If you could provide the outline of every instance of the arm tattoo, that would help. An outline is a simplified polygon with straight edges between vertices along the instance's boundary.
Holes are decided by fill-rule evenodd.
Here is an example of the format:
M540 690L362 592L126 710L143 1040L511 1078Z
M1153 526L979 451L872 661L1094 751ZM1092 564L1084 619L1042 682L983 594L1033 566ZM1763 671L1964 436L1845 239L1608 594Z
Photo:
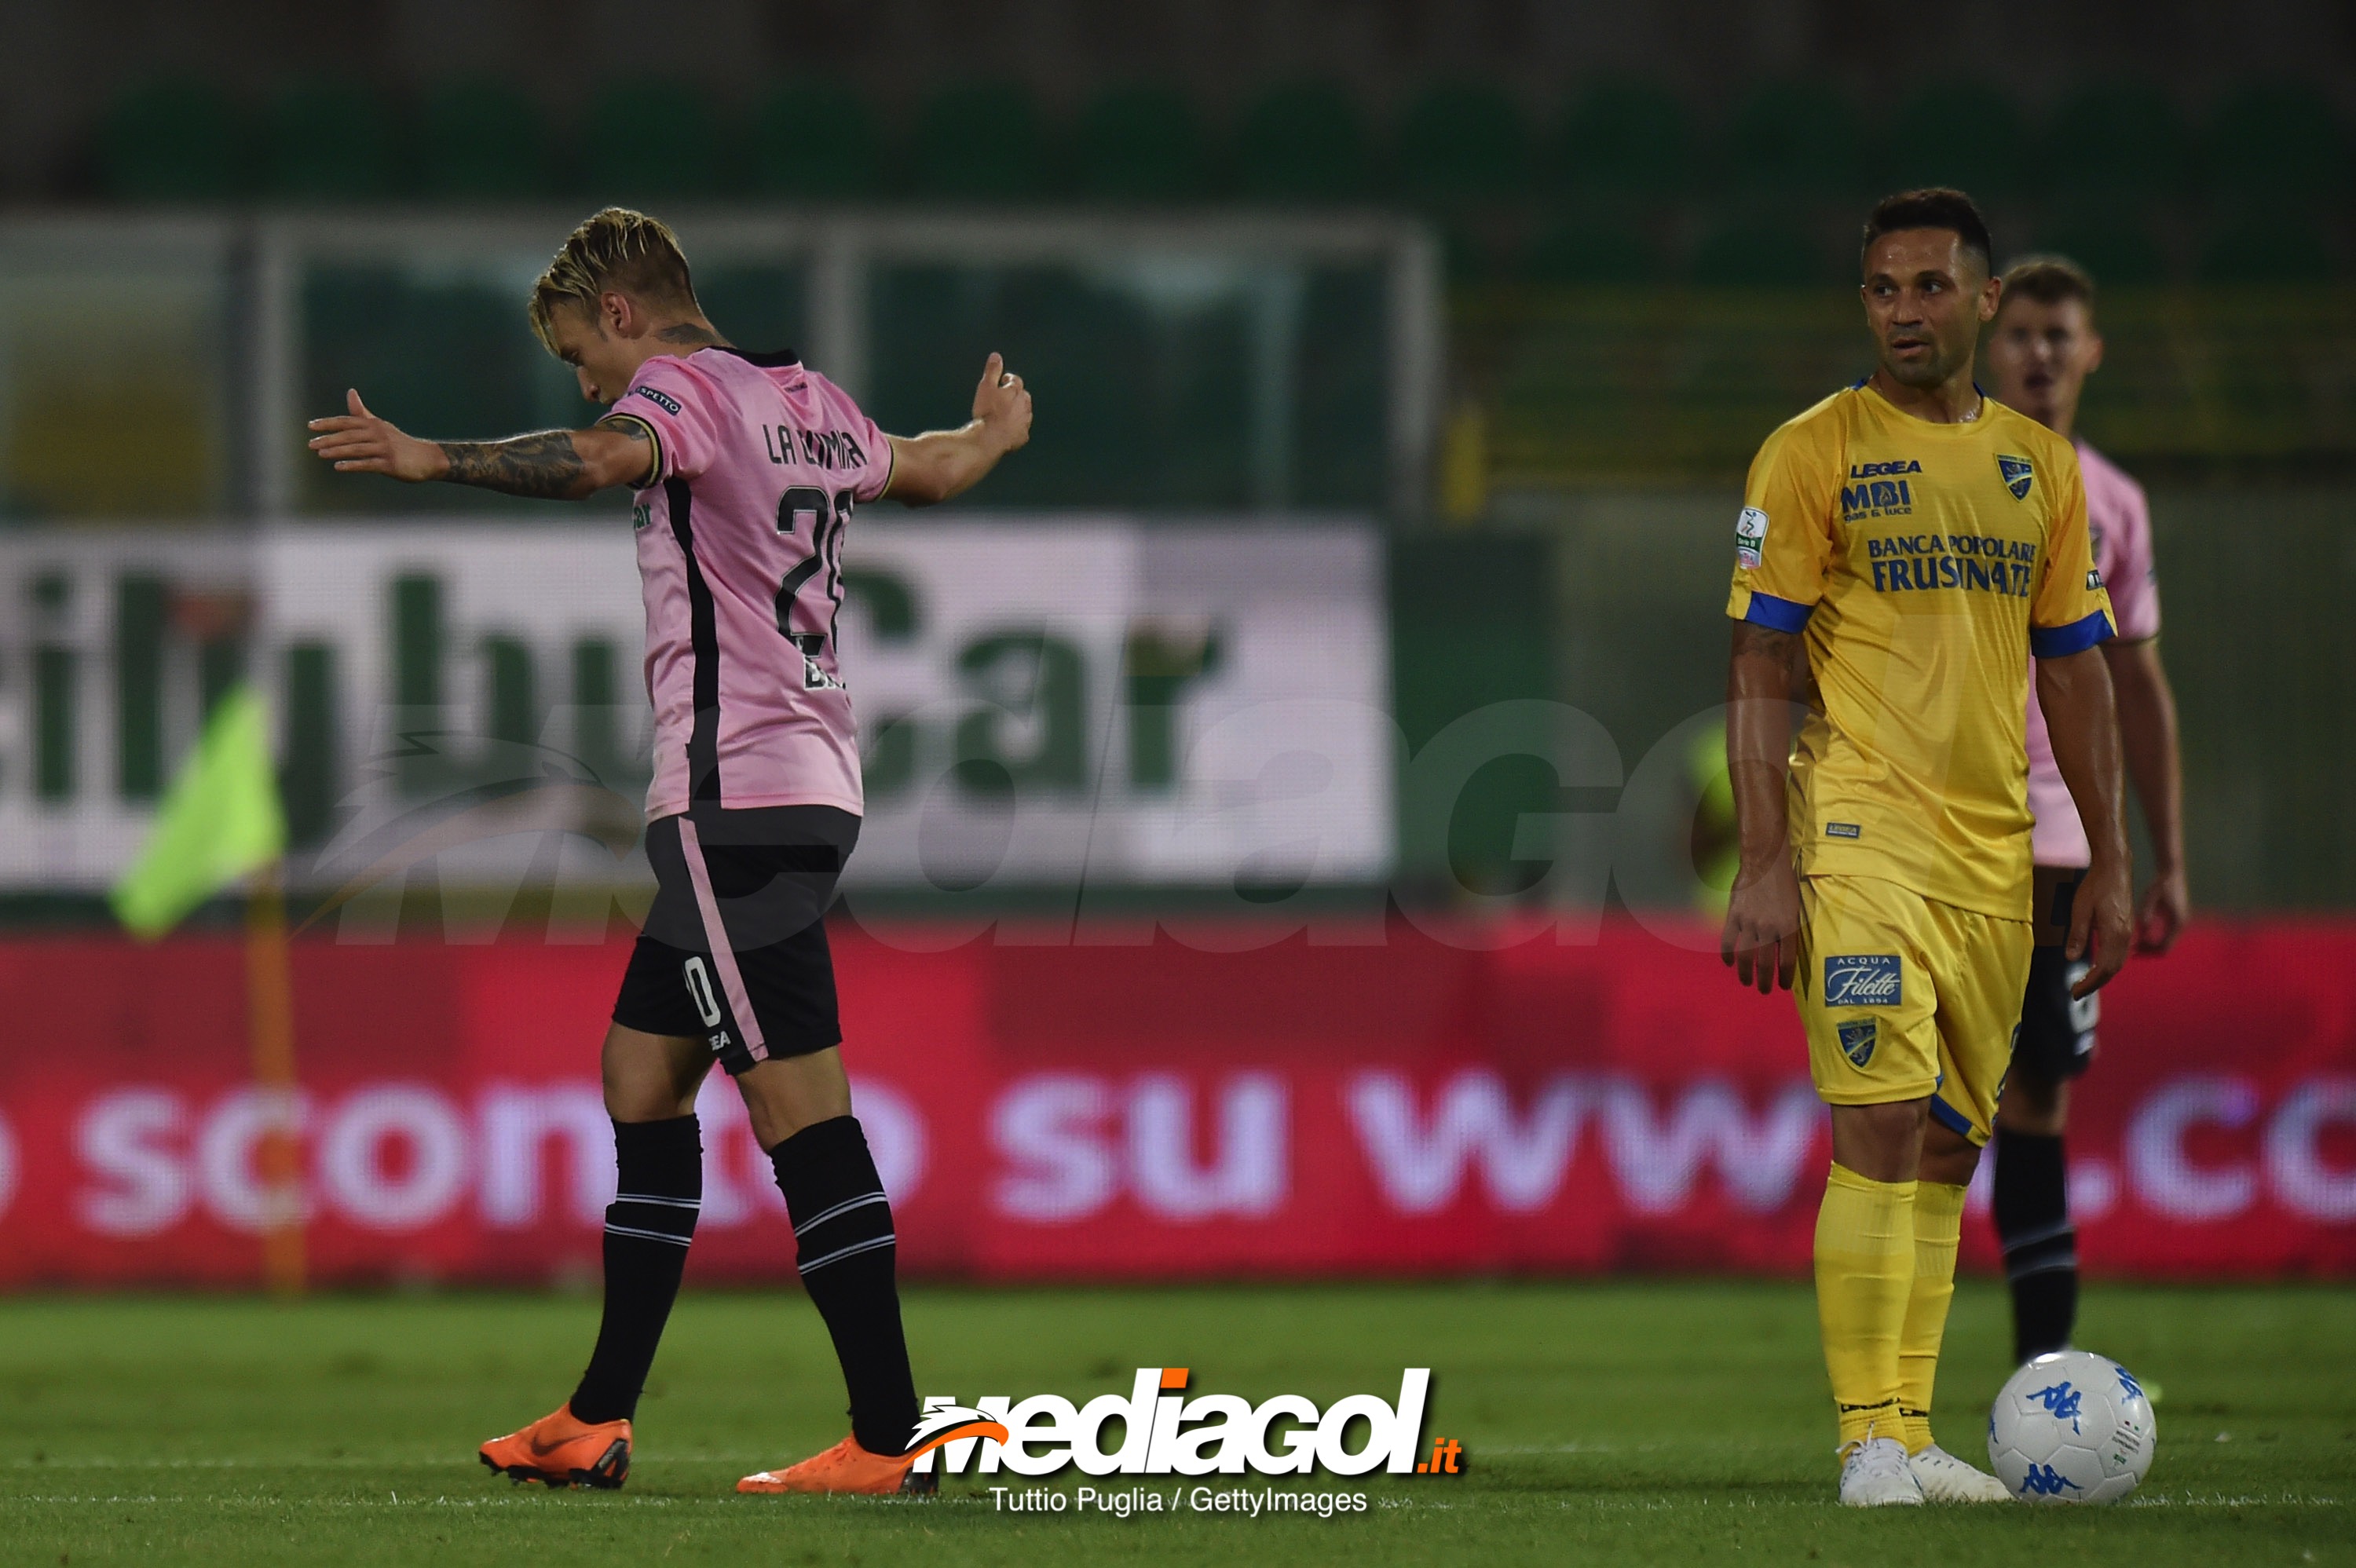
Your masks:
M451 464L445 480L519 496L542 498L576 498L585 494L584 464L568 431L547 431L492 443L453 442L438 443Z
M599 420L594 428L612 431L623 434L633 442L651 446L636 475L628 482L634 485L651 481L660 464L660 445L649 425L634 415L613 414Z

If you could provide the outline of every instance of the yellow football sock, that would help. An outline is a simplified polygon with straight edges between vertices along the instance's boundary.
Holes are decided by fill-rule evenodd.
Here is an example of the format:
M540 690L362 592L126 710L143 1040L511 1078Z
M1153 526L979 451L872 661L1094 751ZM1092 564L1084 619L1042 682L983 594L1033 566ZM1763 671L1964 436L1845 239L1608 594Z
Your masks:
M1869 1436L1901 1438L1899 1349L1914 1271L1913 1211L1917 1182L1875 1182L1835 1162L1830 1168L1815 1238L1815 1263L1821 1334L1844 1446Z
M1965 1187L1925 1180L1917 1183L1913 1206L1914 1268L1899 1349L1901 1404L1906 1446L1911 1454L1921 1451L1933 1443L1930 1417L1937 1363L1953 1294Z

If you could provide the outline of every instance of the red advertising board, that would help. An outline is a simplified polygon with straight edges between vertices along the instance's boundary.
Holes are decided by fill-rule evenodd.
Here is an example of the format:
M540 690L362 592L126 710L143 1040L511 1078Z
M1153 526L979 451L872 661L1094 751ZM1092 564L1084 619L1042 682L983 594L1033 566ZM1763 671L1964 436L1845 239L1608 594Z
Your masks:
M1458 944L1399 925L1361 943L1264 942L1243 927L1120 943L1012 932L942 950L921 928L837 933L854 1093L896 1207L904 1264L912 1274L992 1280L1686 1269L1794 1272L1804 1269L1827 1147L1789 1000L1740 990L1708 952L1609 921L1595 942ZM294 952L308 1254L320 1280L540 1281L594 1268L612 1162L595 1052L626 950L619 945L300 944ZM2356 924L2209 923L2164 960L2138 960L2104 997L2101 1058L2073 1108L2073 1188L2089 1270L2145 1275L2356 1275ZM0 943L0 1284L247 1283L259 1274L257 1145L270 1112L247 1082L242 956L233 938L184 937L148 950L105 938ZM702 1097L707 1190L691 1268L706 1279L789 1276L787 1216L733 1093L717 1073ZM1967 1260L1993 1261L1987 1225L1966 1224Z

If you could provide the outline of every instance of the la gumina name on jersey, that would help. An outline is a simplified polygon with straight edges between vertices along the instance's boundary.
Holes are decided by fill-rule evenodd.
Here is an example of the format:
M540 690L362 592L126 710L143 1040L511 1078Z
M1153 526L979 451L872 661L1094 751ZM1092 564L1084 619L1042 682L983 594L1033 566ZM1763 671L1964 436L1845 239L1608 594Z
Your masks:
M985 1422L1005 1431L1005 1437L972 1436L945 1443L917 1459L916 1470L1044 1477L1076 1467L1087 1476L1361 1475L1382 1469L1395 1475L1441 1474L1423 1452L1422 1433L1430 1373L1428 1368L1404 1368L1396 1402L1372 1393L1350 1394L1323 1408L1301 1394L1283 1393L1256 1403L1225 1392L1187 1396L1188 1368L1138 1368L1129 1395L1103 1394L1080 1406L1059 1395L983 1395L968 1405L949 1396L927 1396L916 1444L958 1426ZM1123 1434L1117 1448L1103 1446L1106 1427L1118 1420Z

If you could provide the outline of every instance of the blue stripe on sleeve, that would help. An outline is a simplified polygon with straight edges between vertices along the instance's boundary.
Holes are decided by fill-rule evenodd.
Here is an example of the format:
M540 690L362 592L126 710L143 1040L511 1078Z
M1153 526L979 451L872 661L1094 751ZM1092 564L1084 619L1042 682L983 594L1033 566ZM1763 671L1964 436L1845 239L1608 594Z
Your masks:
M2081 652L2112 637L2115 634L2108 614L2099 610L2077 622L2060 627L2030 627L2029 635L2032 656L2041 659L2059 658Z
M1815 606L1771 596L1753 590L1744 619L1783 633L1798 633L1805 628Z

